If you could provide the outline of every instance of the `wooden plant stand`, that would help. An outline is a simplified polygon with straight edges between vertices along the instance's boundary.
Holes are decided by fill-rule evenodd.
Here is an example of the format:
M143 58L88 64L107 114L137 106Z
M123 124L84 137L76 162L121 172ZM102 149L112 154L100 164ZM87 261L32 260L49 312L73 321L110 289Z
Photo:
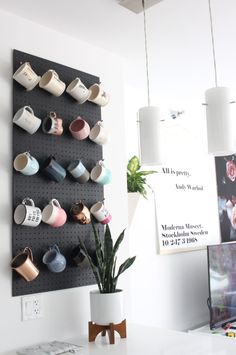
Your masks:
M102 333L102 336L105 336L107 331L108 335L110 344L115 344L115 332L116 330L119 334L121 338L126 338L126 320L123 320L121 323L117 324L111 323L108 325L99 325L95 323L90 321L88 324L89 338L89 342L93 342L96 338L99 333Z

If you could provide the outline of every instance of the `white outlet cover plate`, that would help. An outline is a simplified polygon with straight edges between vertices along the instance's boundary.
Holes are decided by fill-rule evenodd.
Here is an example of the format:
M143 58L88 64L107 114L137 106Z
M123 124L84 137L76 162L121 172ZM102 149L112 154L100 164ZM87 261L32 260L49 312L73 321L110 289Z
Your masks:
M41 295L34 295L30 296L25 296L21 298L21 305L22 321L31 320L41 318L43 317L43 299Z
M137 14L143 11L142 0L120 0L119 4L124 7L132 11ZM164 0L145 0L145 9L147 9Z

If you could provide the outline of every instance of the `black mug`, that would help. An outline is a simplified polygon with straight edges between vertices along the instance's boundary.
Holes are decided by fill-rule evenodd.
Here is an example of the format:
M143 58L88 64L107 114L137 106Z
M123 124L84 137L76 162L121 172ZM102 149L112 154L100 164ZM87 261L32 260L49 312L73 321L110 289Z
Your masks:
M48 177L53 180L57 182L61 182L66 176L66 171L61 165L57 163L54 156L49 156L43 163L41 167L41 171Z
M86 257L85 256L79 245L74 248L73 249L70 256L71 256L71 258L74 264L78 266L79 265L84 261Z
M70 255L72 260L74 264L78 266L83 263L84 266L88 266L89 264L86 256L85 255L85 254L81 248L80 245L76 245L78 246L74 247ZM90 250L89 248L88 253L93 263L97 268L98 266L98 262L95 250Z

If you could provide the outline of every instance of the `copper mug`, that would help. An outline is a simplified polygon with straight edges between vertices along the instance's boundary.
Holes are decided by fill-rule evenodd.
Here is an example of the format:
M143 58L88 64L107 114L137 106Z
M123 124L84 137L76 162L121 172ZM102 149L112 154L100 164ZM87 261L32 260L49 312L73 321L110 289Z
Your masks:
M39 272L39 271L33 262L33 254L31 248L27 247L22 252L15 256L11 262L11 265L12 269L19 273L26 281L32 281L38 276Z
M91 215L89 209L81 202L77 203L74 203L71 208L70 211L71 214L74 220L78 222L80 224L84 224L82 225L89 224L91 221Z

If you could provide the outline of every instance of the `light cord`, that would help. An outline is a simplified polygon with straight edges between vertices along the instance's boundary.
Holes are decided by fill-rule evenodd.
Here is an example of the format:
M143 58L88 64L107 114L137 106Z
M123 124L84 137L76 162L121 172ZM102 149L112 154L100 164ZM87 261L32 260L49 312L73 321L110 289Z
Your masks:
M213 24L212 15L211 0L208 0L209 8L210 21L211 33L212 49L213 56L214 68L215 81L215 85L216 87L218 86L217 69L216 59L215 48L215 42L214 37Z
M148 58L148 54L147 37L146 20L145 2L145 0L142 0L143 11L144 27L145 45L145 52L146 64L146 68L147 86L147 92L148 106L150 106L150 97L149 80L149 73L148 62L149 62Z

